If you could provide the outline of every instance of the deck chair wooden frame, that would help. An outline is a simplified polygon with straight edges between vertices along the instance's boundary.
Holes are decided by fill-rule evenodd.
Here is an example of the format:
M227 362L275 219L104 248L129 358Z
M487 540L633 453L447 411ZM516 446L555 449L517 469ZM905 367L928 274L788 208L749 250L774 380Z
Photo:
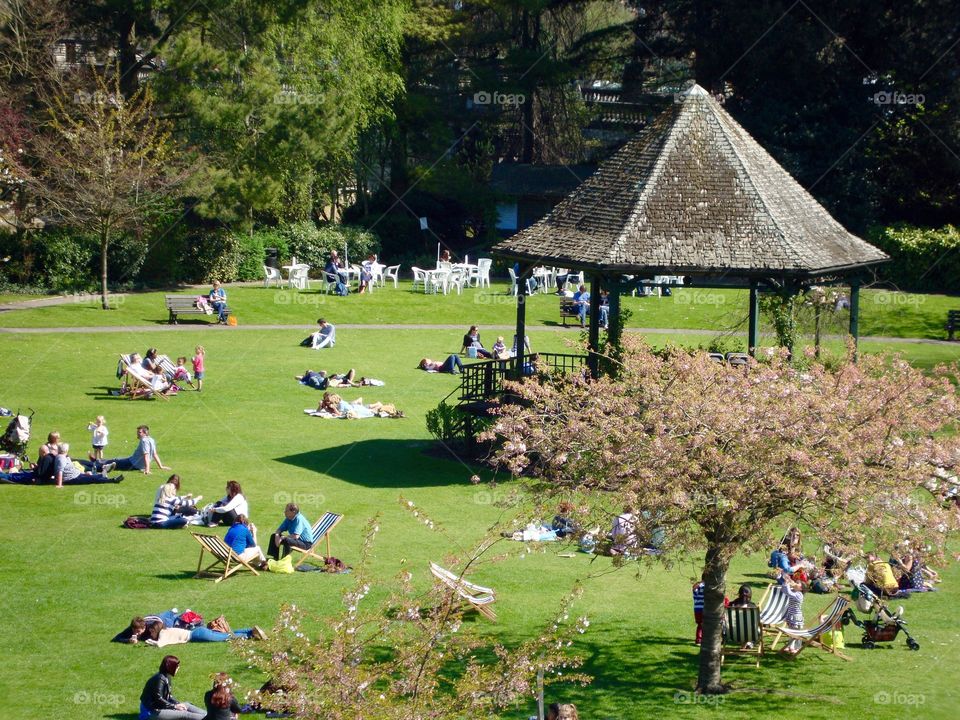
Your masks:
M125 373L127 392L128 399L159 397L166 401L170 399L162 392L157 392L143 373L143 368L135 364L130 362L130 356L121 355L120 360Z
M218 583L235 573L243 569L249 570L255 575L259 575L258 571L246 561L239 556L218 536L190 532L191 536L201 545L201 550L195 579L205 575L219 575L214 583ZM214 558L214 562L207 567L203 569L204 553L208 553ZM213 569L222 566L222 572Z
M312 530L313 532L314 542L307 548L301 548L294 546L289 546L289 550L301 553L302 557L295 563L294 568L298 567L310 557L315 557L322 560L331 555L330 546L330 533L342 519L344 515L330 512L326 512L313 526ZM319 548L320 542L325 538L326 546L326 556L317 555L316 550Z
M777 643L782 636L792 639L801 640L801 648L793 655L799 654L805 647L810 646L818 647L827 652L850 662L851 658L838 651L832 646L827 646L820 641L820 637L826 632L833 629L834 625L839 621L850 607L850 600L839 596L818 615L821 619L820 624L813 628L800 630L796 630L786 627L777 628L778 634L771 646L771 650L775 650Z
M472 583L431 561L430 566L432 574L442 583L455 592L464 604L470 608L476 610L490 620L495 622L497 618L491 606L496 600L494 590L489 588Z
M726 607L725 612L725 621L723 629L724 646L722 649L721 664L727 655L746 655L756 657L756 667L760 668L760 660L764 651L764 636L760 621L760 607Z

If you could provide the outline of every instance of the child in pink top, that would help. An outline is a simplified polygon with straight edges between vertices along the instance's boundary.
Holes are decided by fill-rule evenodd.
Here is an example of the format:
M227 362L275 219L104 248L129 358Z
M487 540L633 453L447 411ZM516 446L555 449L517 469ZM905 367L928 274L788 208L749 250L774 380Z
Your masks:
M197 346L195 349L195 355L192 359L192 363L194 372L194 378L196 382L196 390L201 391L202 387L202 383L204 376L204 362L205 352L203 346Z

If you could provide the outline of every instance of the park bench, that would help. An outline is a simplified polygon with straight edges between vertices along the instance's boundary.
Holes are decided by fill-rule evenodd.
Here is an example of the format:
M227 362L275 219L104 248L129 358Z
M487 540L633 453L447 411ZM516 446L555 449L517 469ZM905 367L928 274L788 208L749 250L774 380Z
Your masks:
M165 306L169 312L169 323L176 324L178 315L208 315L206 308L197 306L197 295L173 295L169 294L165 296ZM215 312L212 317L216 318Z
M566 325L566 320L570 317L579 321L579 308L577 303L568 298L560 298L560 315L564 328Z
M957 330L960 330L960 310L948 310L947 317L946 329L948 333L948 340L954 340L954 335Z

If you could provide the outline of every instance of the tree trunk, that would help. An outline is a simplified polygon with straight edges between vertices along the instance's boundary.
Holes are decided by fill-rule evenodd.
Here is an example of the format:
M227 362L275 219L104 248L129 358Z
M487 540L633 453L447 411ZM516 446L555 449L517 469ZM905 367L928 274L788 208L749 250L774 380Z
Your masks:
M102 230L101 239L101 297L102 309L106 310L109 309L108 300L108 290L107 286L108 276L108 260L109 230Z
M728 688L721 683L722 637L722 624L724 611L725 579L729 564L729 557L722 547L710 546L707 551L705 560L704 577L705 588L703 618L703 633L699 659L699 670L697 686L697 692L704 694L724 694Z

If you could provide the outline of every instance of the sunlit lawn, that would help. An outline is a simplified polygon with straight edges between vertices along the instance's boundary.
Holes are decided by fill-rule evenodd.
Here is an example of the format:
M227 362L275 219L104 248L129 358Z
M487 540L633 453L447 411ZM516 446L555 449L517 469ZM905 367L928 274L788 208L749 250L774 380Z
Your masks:
M149 423L164 461L183 477L184 489L217 500L227 479L241 481L261 532L275 527L287 499L298 499L311 521L328 508L346 515L333 537L333 554L355 564L363 525L380 512L382 529L373 561L375 575L386 580L405 566L423 588L429 584L427 562L470 547L504 516L496 504L511 486L501 477L496 488L470 485L475 466L433 455L423 415L456 387L456 378L416 371L420 356L442 357L457 349L467 324L509 326L514 308L504 295L468 291L461 297L425 297L403 288L343 299L306 294L318 303L278 302L279 291L237 286L229 294L241 324L310 324L321 314L342 325L354 323L451 324L455 329L340 329L335 349L316 352L298 347L304 329L246 330L185 324L172 332L0 333L0 406L35 410L32 454L48 431L57 428L80 456L88 447L87 423L97 414L105 415L112 433L109 454L126 455L134 445L136 424ZM188 607L212 618L223 611L234 627L271 623L280 602L289 600L322 616L334 611L351 575L238 576L220 584L192 579L199 547L184 531L129 531L118 525L129 514L148 512L163 472L148 476L128 473L124 484L61 490L0 485L0 537L9 551L0 573L9 620L0 634L2 717L135 718L139 693L164 653L153 648L112 645L107 641L133 614ZM497 590L499 623L471 622L471 626L512 644L547 621L575 580L584 579L586 593L574 612L591 616L591 627L579 646L596 681L586 689L558 687L550 699L575 701L583 718L703 717L843 716L953 718L960 677L960 627L955 620L960 570L948 564L941 592L904 602L911 630L923 648L911 654L902 641L871 651L860 649L855 631L846 632L852 664L809 650L793 661L770 656L757 671L745 660L729 660L724 673L741 690L711 705L691 701L696 666L689 579L697 573L698 557L671 569L608 572L609 560L558 556L569 549L552 545L523 558L520 544L503 542L495 551L512 551L507 560L479 567L474 579ZM117 354L157 346L164 353L190 355L197 344L206 346L208 374L203 393L187 392L168 401L129 401L111 396ZM408 414L403 420L327 421L304 416L321 394L298 385L292 377L308 368L349 369L386 380L386 386L345 391L345 397L391 401ZM0 314L0 326L91 326L127 324L166 328L161 294L129 295L117 311L101 312L83 304ZM177 696L200 703L212 672L227 670L247 689L264 682L222 644L174 647L184 664L174 686ZM735 304L680 302L679 297L631 299L634 326L701 327L701 318L723 318ZM922 367L957 358L955 345L863 343L864 352L894 347ZM729 581L764 588L765 558L737 558ZM580 330L540 329L531 332L535 350L564 351ZM415 521L397 502L402 494L450 529L457 546ZM556 322L556 297L538 296L531 301L531 324ZM708 344L715 334L676 335L650 334L652 343ZM828 600L810 595L804 608L810 622ZM934 318L933 299L910 310ZM504 717L527 718L535 709L529 704ZM903 319L900 328L923 322Z

